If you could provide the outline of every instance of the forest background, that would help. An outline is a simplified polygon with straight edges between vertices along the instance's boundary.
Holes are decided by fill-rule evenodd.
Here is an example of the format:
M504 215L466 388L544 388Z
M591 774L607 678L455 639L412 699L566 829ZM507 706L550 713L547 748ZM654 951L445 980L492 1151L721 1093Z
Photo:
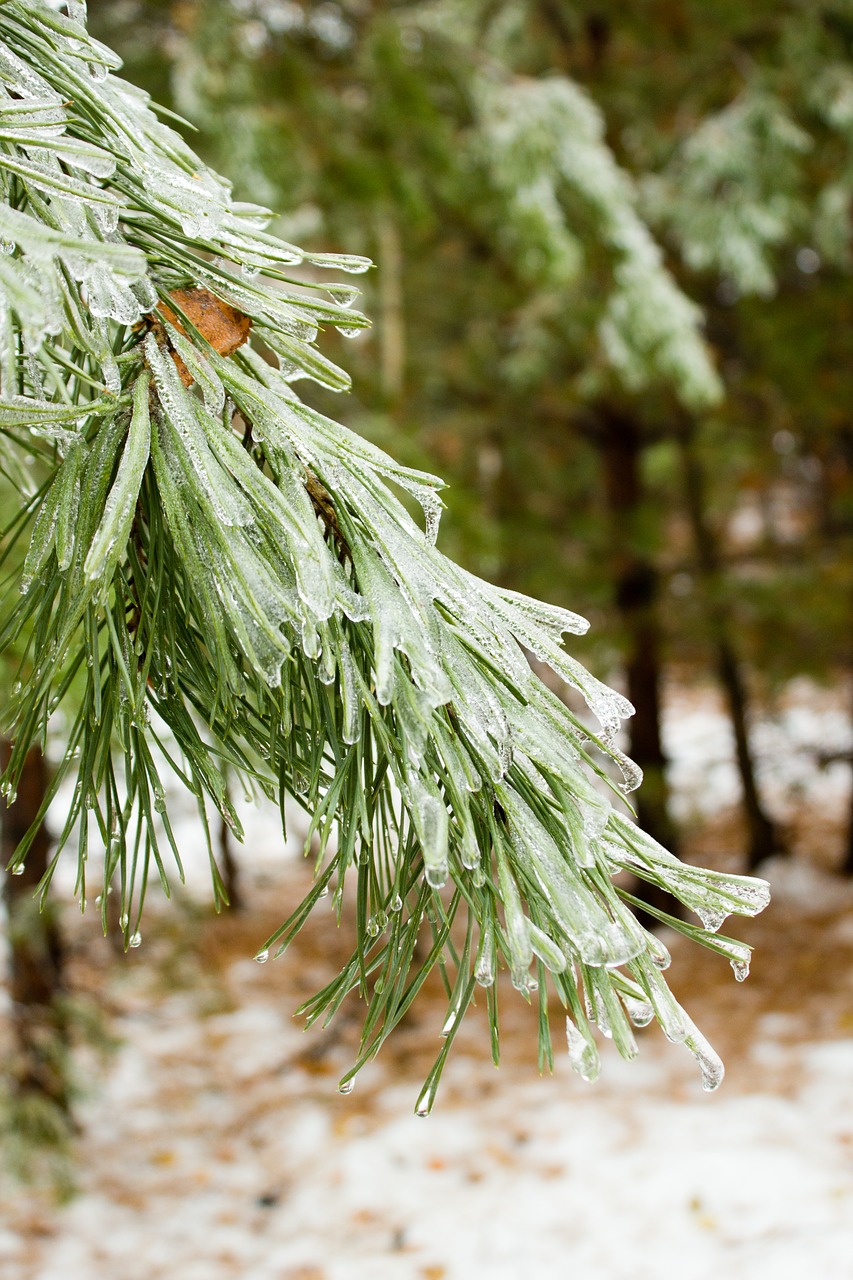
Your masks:
M661 735L663 685L717 684L730 719L743 799L742 859L750 868L790 843L761 794L750 735L750 710L798 675L814 676L848 706L853 643L851 351L853 6L848 3L716 4L655 0L633 5L532 0L437 0L433 3L296 3L291 0L120 0L90 5L91 30L122 54L128 75L200 127L192 145L234 181L237 195L265 202L282 213L278 231L315 247L368 254L377 262L360 302L375 326L337 354L354 376L346 421L412 465L428 465L449 479L442 546L479 575L584 612L594 624L578 655L621 685L638 710L629 727L628 751L645 771L638 819L668 847L677 847ZM824 861L853 872L853 823ZM303 383L308 400L329 412L334 392Z
M280 831L261 820L245 853L222 840L234 910L215 922L188 899L131 951L62 907L65 1002L92 1019L74 1046L88 1084L71 1099L81 1126L71 1181L80 1193L63 1212L17 1190L0 1216L0 1254L23 1280L153 1274L165 1268L202 1279L347 1280L517 1273L571 1260L589 1280L720 1274L752 1280L800 1275L805 1261L832 1280L850 1272L851 886L835 874L853 875L853 359L853 1L612 0L89 0L89 30L122 56L125 76L199 128L175 125L242 198L279 211L274 231L315 251L368 254L377 269L357 278L370 331L323 333L323 351L352 373L352 389L300 380L298 394L408 463L445 476L441 549L477 575L583 613L593 626L572 652L637 706L623 745L646 773L636 800L640 824L688 860L770 875L774 905L743 932L756 947L755 973L743 988L672 939L680 990L726 1058L730 1080L707 1110L664 1044L644 1043L642 1062L588 1090L559 1062L554 1082L535 1081L535 1033L525 1007L508 1014L501 1075L488 1082L485 1026L467 1028L428 1134L400 1121L433 1054L438 1001L411 1018L350 1099L334 1091L357 1040L350 1022L306 1043L290 1011L336 967L343 944L326 920L309 929L284 964L259 967L248 957L308 886L309 869L281 856ZM736 815L710 776L692 817L666 766L665 727L695 711L706 738L723 710L739 784ZM805 789L797 822L767 783L765 719L795 685L831 732L790 773ZM816 820L818 781L830 765L836 780L828 821ZM90 1060L98 1036L114 1044L111 1070ZM32 885L8 881L20 904ZM782 737L775 756L800 750Z

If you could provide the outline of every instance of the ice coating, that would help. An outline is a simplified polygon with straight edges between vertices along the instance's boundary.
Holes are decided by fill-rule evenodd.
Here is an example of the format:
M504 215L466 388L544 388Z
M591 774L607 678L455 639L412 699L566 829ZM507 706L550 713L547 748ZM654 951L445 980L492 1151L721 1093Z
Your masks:
M491 988L503 967L527 999L544 977L577 1019L566 1028L573 1067L591 1079L599 1057L582 1010L626 1058L637 1052L631 1029L657 1015L667 1035L695 1052L707 1081L718 1081L717 1060L672 997L661 973L671 960L665 945L641 929L611 881L622 868L672 891L712 931L731 913L753 914L767 903L764 883L681 865L613 808L608 794L638 786L640 773L611 742L632 706L567 654L563 638L587 630L580 614L487 584L449 562L437 547L442 506L437 477L402 466L369 442L300 402L292 383L304 376L341 391L350 379L314 346L323 328L354 336L367 322L353 310L357 289L320 278L322 270L363 272L371 265L363 258L307 253L268 234L269 210L233 202L229 186L149 111L146 96L115 77L116 61L77 22L29 32L43 50L61 37L73 55L53 84L30 68L14 44L13 5L0 7L0 117L0 181L13 178L26 197L20 209L0 209L0 425L56 442L61 458L32 527L21 587L57 573L93 592L98 608L121 584L116 569L150 490L179 562L191 626L202 637L219 690L208 724L246 699L260 718L274 705L277 734L311 747L263 785L288 787L324 816L351 768L365 785L337 826L348 836L347 861L368 885L363 940L376 947L408 945L409 914L425 901L438 934L448 901L477 915L443 1031L450 1042L459 1023L469 980ZM243 311L253 333L246 345L225 355L150 313L175 290L197 287ZM133 633L116 641L128 669L119 699L138 701L132 723L144 735L147 713L144 645ZM92 399L72 412L53 398L64 374L50 365L48 340L61 336ZM529 653L581 695L602 726L598 738L532 673ZM181 688L180 654L158 655L151 683L164 708ZM87 94L106 145L76 136L74 101ZM739 981L748 973L749 948L717 939ZM95 487L101 504L81 553L74 536ZM282 266L307 261L317 270L302 288L289 289ZM377 759L386 769L378 798L370 794ZM414 519L398 499L401 488L421 506ZM426 1112L436 1092L433 1079L418 1104ZM319 874L332 865L324 844ZM17 396L20 369L27 394Z
M588 1083L592 1083L599 1077L601 1066L599 1054L594 1042L586 1038L576 1026L570 1017L566 1017L566 1034L569 1060L572 1069Z

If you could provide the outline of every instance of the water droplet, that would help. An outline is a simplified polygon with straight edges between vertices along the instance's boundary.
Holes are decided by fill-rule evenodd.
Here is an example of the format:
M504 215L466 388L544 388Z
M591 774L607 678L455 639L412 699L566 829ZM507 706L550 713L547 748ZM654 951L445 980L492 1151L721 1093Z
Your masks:
M339 1084L338 1089L339 1093L346 1095L351 1093L354 1087L355 1077L342 1080Z
M696 907L696 913L702 921L703 926L708 932L717 933L726 919L729 913L723 910L714 910L706 908Z
M318 898L321 899L327 897L329 893L329 888L328 884L323 886L318 895Z
M646 1001L635 998L623 993L621 999L631 1021L635 1027L644 1027L650 1024L654 1016L654 1011L652 1005Z
M403 907L403 901L400 895L397 893L391 904L391 910L396 913L401 911Z
M335 327L338 333L345 338L350 339L356 338L365 331L363 326L345 326L337 325Z
M20 876L24 874L25 868L23 864L19 864L12 868L11 874L15 876Z
M129 939L128 944L129 948L138 948L142 942L142 937L141 932L138 931L133 933Z
M154 807L157 812L162 813L166 813L166 799L164 791L160 788L155 788L154 793Z
M749 976L750 968L750 963L749 959L744 960L732 959L730 963L737 981L742 983Z
M534 978L525 970L518 969L513 971L511 975L512 986L526 997L538 990L538 981Z
M371 916L367 922L367 932L371 938L375 938L380 933L380 928L375 916Z
M257 953L254 958L258 964L263 964L269 960L270 954L269 949L263 949Z
M129 917L127 913L122 913L120 917L119 924L122 929L126 929L129 923Z
M415 1110L415 1114L419 1117L424 1118L428 1116L431 1110L435 1098L438 1082L435 1078L432 1082L427 1084L418 1099Z
M361 291L355 286L343 284L326 286L326 293L340 306L347 308L353 305Z
M571 1068L585 1080L591 1083L598 1077L600 1070L600 1062L597 1048L594 1042L586 1038L575 1025L569 1017L566 1021L566 1029L568 1052Z
M427 882L433 889L439 889L443 887L447 881L448 871L447 864L442 862L437 864L427 864L424 871Z

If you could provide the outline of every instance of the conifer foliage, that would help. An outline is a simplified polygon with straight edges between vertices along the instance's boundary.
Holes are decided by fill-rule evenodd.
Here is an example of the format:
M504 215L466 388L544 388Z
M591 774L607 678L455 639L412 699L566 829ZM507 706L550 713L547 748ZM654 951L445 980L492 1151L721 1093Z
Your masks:
M354 894L356 933L351 961L303 1010L309 1020L332 1015L352 991L364 1002L363 1046L342 1090L410 1007L430 970L439 965L449 996L442 1048L417 1105L428 1112L453 1035L479 987L486 995L497 1055L496 974L505 965L520 993L540 1001L540 1061L551 1061L547 989L565 1006L571 1064L588 1080L598 1073L595 1024L627 1058L638 1051L631 1027L657 1018L667 1036L696 1054L708 1089L722 1078L722 1064L666 987L666 948L640 926L614 876L625 868L675 894L702 922L674 925L747 973L750 948L716 933L728 913L753 915L768 901L765 882L684 866L643 834L610 800L636 788L639 773L612 743L629 703L588 674L562 647L562 637L586 629L577 615L490 585L451 563L437 548L441 481L406 467L301 401L293 384L305 377L344 391L349 379L314 345L324 326L352 334L368 322L351 307L358 291L326 274L367 271L367 259L305 252L270 235L268 210L233 201L229 189L156 114L145 95L115 75L120 61L85 32L85 5L9 0L0 4L0 378L3 483L22 495L4 529L3 651L17 663L3 719L14 746L2 786L11 802L27 751L60 724L65 750L44 805L70 777L74 792L42 894L59 857L78 857L78 894L100 894L106 928L106 890L114 885L127 946L138 945L147 878L182 875L167 808L164 767L196 796L203 825L215 813L241 833L223 781L222 763L281 802L293 796L308 810L317 866L313 890L256 958L282 953L321 896ZM601 727L593 733L532 673L525 652L546 663L584 698ZM103 885L86 881L89 842L104 853ZM13 855L12 875L23 865L35 825ZM216 901L224 891L211 855Z

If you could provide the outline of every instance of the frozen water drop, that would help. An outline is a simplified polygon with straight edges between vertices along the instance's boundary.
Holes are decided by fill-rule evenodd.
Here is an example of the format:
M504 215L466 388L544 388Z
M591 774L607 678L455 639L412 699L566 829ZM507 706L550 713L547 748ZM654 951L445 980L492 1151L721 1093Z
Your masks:
M478 961L475 976L477 983L481 986L486 988L492 986L495 980L494 963L494 957L490 949L484 949Z
M746 980L749 975L750 969L750 963L749 959L744 960L736 959L732 959L730 963L737 981L742 982Z
M254 958L257 963L262 964L266 963L269 959L270 955L269 949L263 949L257 953Z
M520 969L514 969L511 974L511 979L513 987L523 995L528 996L538 990L538 981L530 976L526 970Z
M718 932L727 917L729 913L723 910L717 910L700 907L696 907L695 911L702 921L703 927L709 932L714 933Z
M650 1024L654 1016L654 1011L652 1005L646 1001L623 994L621 998L627 1013L634 1026L639 1027L644 1027Z
M11 874L15 876L20 876L24 874L25 868L23 864L19 864L12 868Z
M458 1012L456 1009L452 1009L448 1014L443 1025L440 1033L443 1038L447 1037L453 1029L456 1023L458 1016Z
M598 1051L594 1042L586 1038L575 1025L570 1018L566 1018L566 1033L569 1059L572 1069L586 1081L591 1083L598 1077L600 1070L600 1061Z
M441 889L446 883L448 874L448 868L446 863L427 864L425 867L425 877L428 883L433 889Z
M417 1101L415 1109L415 1113L418 1117L425 1118L429 1115L434 1101L436 1092L438 1085L438 1080L435 1078L426 1085Z
M141 946L142 940L142 933L136 930L131 936L128 941L128 946L135 949Z
M129 917L127 913L122 913L120 917L119 924L122 929L126 929L129 923Z
M685 1045L699 1062L702 1079L702 1087L704 1091L709 1092L715 1091L721 1084L725 1074L724 1064L719 1056L703 1035L696 1027L691 1025L690 1032L685 1039Z
M360 294L360 290L356 287L351 285L342 284L336 285L326 286L326 293L340 306L346 308L352 306Z
M671 956L669 950L661 940L654 934L649 934L647 938L647 948L652 961L657 968L661 970L667 970L671 963Z

